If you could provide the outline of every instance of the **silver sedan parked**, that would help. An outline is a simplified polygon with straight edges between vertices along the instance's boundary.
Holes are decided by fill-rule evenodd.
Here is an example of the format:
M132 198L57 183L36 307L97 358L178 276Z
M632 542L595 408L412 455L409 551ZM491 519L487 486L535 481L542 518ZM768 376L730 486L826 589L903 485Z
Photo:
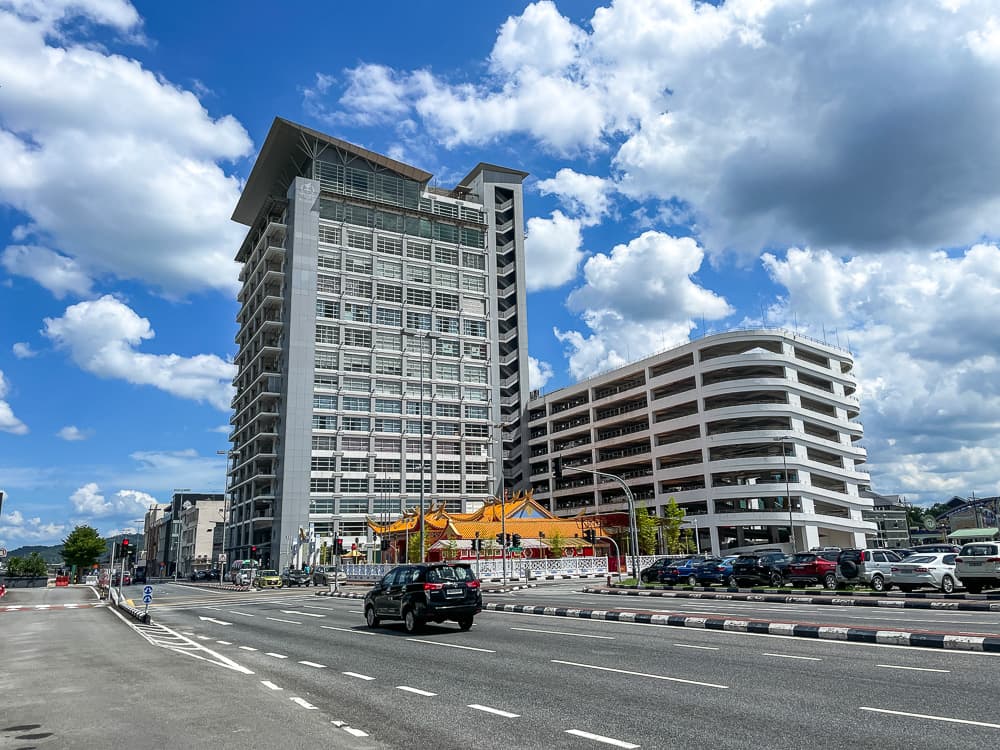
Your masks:
M893 565L892 570L892 582L905 592L912 591L918 587L929 586L946 593L951 593L962 584L955 572L955 560L958 555L951 553L916 553Z

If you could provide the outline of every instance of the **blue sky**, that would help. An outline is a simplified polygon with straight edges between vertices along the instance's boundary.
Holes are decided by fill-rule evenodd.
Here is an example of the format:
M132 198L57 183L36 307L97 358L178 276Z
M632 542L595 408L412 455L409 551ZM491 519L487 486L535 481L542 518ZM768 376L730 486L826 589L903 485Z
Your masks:
M80 522L106 533L138 527L143 509L177 489L222 490L235 328L236 251L243 231L228 218L273 117L280 115L416 165L449 187L481 160L524 169L532 386L548 391L704 334L766 323L850 347L856 356L873 487L927 504L957 494L998 494L1000 252L998 248L1000 140L1000 21L991 2L888 0L876 6L783 0L695 4L687 0L532 3L284 3L280 14L266 3L128 3L123 0L0 0L0 372L0 485L9 495L0 520L0 544L55 543Z

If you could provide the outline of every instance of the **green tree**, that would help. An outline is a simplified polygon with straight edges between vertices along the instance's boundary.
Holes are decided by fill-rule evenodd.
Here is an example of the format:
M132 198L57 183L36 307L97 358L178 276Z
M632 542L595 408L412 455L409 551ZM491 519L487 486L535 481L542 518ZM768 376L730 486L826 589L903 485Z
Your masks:
M656 548L658 521L655 515L647 508L636 508L636 519L638 538L638 542L641 555L652 555L656 553Z
M18 557L10 558L7 564L7 574L12 577L23 576L31 576L42 577L47 576L47 565L44 559L40 556L38 552L32 552L30 556L26 558Z
M409 535L408 558L409 562L414 563L419 563L421 558L420 551L420 535L418 531ZM424 557L426 560L429 550L433 543L432 537L425 533L425 553Z
M91 568L106 550L107 546L106 540L101 537L95 529L87 525L79 525L63 540L62 556L68 566L76 566L77 570L81 570Z
M669 554L677 554L682 552L684 546L681 540L681 527L684 521L686 515L685 510L677 505L675 500L672 496L665 507L663 519L661 521L664 532L665 543Z
M445 542L443 552L443 558L446 560L455 560L458 556L458 546L455 540L449 540Z
M551 536L547 537L546 542L550 551L551 557L556 558L562 558L566 546L565 539L559 531L554 531Z

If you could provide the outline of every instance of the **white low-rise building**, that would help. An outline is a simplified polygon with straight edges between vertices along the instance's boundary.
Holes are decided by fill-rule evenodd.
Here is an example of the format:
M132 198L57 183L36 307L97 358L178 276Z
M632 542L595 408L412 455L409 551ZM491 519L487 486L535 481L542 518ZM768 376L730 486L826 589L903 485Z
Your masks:
M532 394L528 409L530 476L534 497L559 515L620 512L627 508L622 485L610 479L593 480L592 469L622 477L640 506L654 509L659 516L672 497L686 511L702 549L722 553L766 546L792 551L824 546L865 546L865 535L877 532L876 524L862 519L863 511L872 509L872 499L861 494L871 481L861 467L866 461L851 354L846 350L787 331L764 329L718 333L545 395ZM563 479L553 477L554 458L561 458Z

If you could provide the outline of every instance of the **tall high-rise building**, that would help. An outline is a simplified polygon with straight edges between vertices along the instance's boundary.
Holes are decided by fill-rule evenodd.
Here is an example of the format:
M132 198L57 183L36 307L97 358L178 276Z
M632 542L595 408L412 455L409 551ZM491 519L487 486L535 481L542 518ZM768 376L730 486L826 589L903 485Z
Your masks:
M525 446L520 422L529 396L525 303L522 182L527 173L481 162L452 189L434 187L430 173L277 117L272 126L232 217L250 228L236 258L242 266L229 480L230 515L225 547L231 559L246 558L252 549L271 568L288 564L293 543L305 532L323 540L338 535L364 549L368 517L396 517L405 509L442 505L450 511L468 511L496 493L501 479L509 488L526 484Z

